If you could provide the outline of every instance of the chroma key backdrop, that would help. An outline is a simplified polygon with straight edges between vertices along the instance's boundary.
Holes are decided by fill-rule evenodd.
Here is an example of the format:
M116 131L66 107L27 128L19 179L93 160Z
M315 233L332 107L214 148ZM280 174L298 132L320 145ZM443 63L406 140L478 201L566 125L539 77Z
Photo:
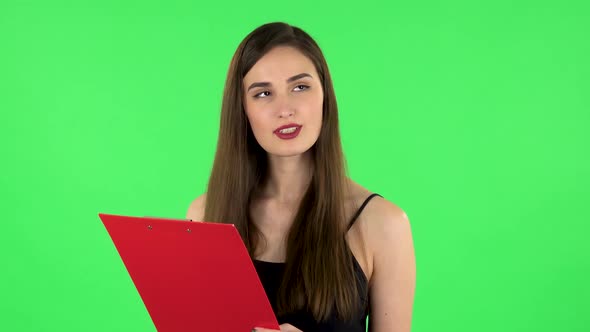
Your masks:
M401 207L410 218L418 267L412 332L590 331L590 81L590 5L584 0L412 1L199 1L30 0L1 2L0 12L0 331L156 331L152 321L97 213L183 218L191 201L205 190L216 146L222 93L230 59L242 38L259 25L280 20L302 28L317 40L327 59L337 96L343 145L351 178Z

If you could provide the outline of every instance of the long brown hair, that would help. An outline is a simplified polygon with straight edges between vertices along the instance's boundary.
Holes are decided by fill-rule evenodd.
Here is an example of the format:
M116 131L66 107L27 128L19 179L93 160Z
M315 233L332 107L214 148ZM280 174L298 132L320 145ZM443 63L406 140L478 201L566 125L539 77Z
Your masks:
M303 197L287 238L287 251L284 277L279 290L278 306L279 314L302 309L311 311L317 320L324 320L335 311L341 319L352 319L359 306L360 291L357 287L352 255L345 240L346 228L345 213L346 171L339 130L337 105L331 77L323 54L316 42L304 30L281 22L264 24L250 33L239 45L230 63L223 96L218 144L208 186L204 220L235 224L252 258L260 239L264 240L252 221L249 208L255 192L267 176L267 154L257 142L253 134L243 106L243 78L259 59L275 46L290 46L296 48L313 62L318 73L324 93L322 127L317 141L311 149L313 172L310 184Z

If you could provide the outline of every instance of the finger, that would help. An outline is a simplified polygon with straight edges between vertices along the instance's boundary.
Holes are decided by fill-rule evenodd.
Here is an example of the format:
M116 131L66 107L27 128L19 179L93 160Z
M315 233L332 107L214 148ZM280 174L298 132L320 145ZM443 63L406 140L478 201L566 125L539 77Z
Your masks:
M280 331L278 330L269 329L257 327L252 330L252 332L304 332L290 324L285 323L287 324L281 324L280 327Z
M279 331L284 332L304 332L290 324L281 324L280 326L281 330Z

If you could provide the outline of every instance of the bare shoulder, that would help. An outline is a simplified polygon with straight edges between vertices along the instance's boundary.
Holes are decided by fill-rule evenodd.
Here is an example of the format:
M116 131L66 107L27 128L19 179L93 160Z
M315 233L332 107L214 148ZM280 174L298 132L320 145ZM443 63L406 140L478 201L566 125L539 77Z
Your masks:
M373 197L371 204L367 205L363 222L366 229L366 241L372 265L372 273L369 281L372 313L372 331L410 331L412 312L416 282L416 264L410 220L404 210L391 201L381 197Z
M367 204L359 217L359 222L364 230L371 230L375 234L379 234L384 231L391 230L391 228L399 227L409 223L409 219L404 210L386 198L379 196L375 196ZM358 184L351 181L352 185L353 201L355 201L357 206L367 199L371 192Z
M384 197L376 196L371 199L366 205L358 219L356 226L360 231L370 258L369 266L380 261L391 259L397 254L404 254L408 257L413 255L413 243L410 220L407 214L401 207ZM369 196L371 192L357 184L354 184L356 200L358 202L362 202Z
M205 212L206 197L206 193L204 193L192 201L188 209L187 213L186 218L193 221L203 221Z
M407 228L409 225L409 218L403 209L394 203L383 197L374 197L372 204L368 205L367 206L365 214L368 225L366 226L372 230L372 235L391 236L390 232L400 231L403 228Z
M410 224L409 218L405 211L400 207L386 198L378 196L371 199L364 209L358 221L360 226L364 231L364 236L368 245L369 243L369 250L375 253L384 249L383 246L387 246L390 241L395 241L402 237L411 237Z

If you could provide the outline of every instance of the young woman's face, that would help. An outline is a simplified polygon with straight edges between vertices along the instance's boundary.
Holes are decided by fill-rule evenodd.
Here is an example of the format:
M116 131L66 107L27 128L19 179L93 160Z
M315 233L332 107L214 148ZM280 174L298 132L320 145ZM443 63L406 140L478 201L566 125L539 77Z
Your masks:
M313 64L308 58L296 49L291 47L282 46L274 48L266 54L252 67L243 80L245 110L254 135L257 141L267 153L279 156L291 156L303 153L310 149L317 140L322 124L323 91L320 80Z

